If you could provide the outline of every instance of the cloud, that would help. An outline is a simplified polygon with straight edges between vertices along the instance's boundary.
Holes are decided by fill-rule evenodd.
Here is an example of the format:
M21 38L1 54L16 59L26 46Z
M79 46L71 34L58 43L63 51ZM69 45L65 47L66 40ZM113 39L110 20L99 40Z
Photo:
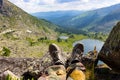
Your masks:
M24 10L25 11L29 13L40 12L52 11L63 10L90 10L100 8L105 7L116 4L120 3L120 0L8 0Z
M22 0L25 2L29 2L31 0Z
M78 0L57 0L58 3L64 3L69 2L80 1Z

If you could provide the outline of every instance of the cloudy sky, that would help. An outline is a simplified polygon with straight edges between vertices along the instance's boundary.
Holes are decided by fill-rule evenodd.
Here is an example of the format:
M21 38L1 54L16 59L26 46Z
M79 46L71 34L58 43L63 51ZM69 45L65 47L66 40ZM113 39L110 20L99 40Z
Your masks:
M120 0L8 0L24 10L25 11L29 13L40 12L54 11L61 10L90 10L100 8L109 6L120 3Z

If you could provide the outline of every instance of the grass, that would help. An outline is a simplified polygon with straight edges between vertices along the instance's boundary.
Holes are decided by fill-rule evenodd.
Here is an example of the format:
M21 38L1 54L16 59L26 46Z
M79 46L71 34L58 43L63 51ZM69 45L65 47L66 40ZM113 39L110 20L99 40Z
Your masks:
M9 48L11 52L10 57L19 57L17 56L22 57L29 57L33 58L34 57L39 58L43 56L44 54L48 52L48 50L49 44L54 43L58 45L62 51L63 52L67 53L71 52L73 47L73 43L76 41L82 40L83 39L94 38L94 36L91 37L91 36L79 34L69 34L63 33L61 34L57 37L62 36L66 36L71 37L66 40L61 40L60 42L56 39L50 39L47 37L46 39L42 40L37 40L41 37L31 37L29 36L22 40L20 39L15 40L11 39L7 39L7 42L6 40L4 41L8 43L7 44L2 46L8 47L9 47ZM2 43L1 41L0 44L3 44L4 42ZM42 36L45 37L47 36Z
M89 66L86 66L86 73L85 71L86 76L86 80L94 80L94 63L90 69Z
M23 80L21 79L16 78L18 77L14 77L10 75L7 75L6 79L4 80Z

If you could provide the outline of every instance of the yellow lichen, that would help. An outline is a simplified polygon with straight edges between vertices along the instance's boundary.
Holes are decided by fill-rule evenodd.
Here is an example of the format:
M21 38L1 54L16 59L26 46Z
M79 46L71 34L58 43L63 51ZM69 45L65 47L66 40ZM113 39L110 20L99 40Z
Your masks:
M74 80L85 80L85 74L80 70L74 70L70 75L70 77Z

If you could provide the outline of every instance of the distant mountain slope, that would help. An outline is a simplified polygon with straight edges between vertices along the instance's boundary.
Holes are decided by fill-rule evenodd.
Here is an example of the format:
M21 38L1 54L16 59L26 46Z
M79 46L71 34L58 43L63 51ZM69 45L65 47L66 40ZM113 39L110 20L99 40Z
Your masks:
M66 22L70 19L76 16L77 15L81 14L83 11L77 11L71 10L69 11L56 11L46 12L42 12L32 13L32 15L38 17L38 18L42 18L52 22L60 26L63 26L63 28L65 23L63 22ZM61 25L59 24L62 23Z
M77 19L75 19L70 23L78 22L79 21L82 23L85 23L85 25L81 24L83 25L75 24L79 26L76 27L80 29L82 25L82 29L86 29L92 31L101 32L99 31L105 32L109 32L115 24L119 21L120 21L120 14L119 16L120 12L120 4L118 4L116 5L100 9L98 9L96 10L83 13L83 14L75 17ZM86 19L81 21L80 20L82 19L83 18ZM85 16L83 17L81 19L81 16L83 16L84 14ZM87 20L89 22L84 21ZM88 14L86 15L85 14Z
M103 31L101 32L108 32L112 29L113 25L115 25L120 19L120 4L118 4L108 7L95 10L90 11L82 12L78 14L71 13L73 15L74 14L74 16L70 16L70 14L69 12L69 14L67 13L68 14L63 14L63 15L62 18L59 14L57 14L55 15L60 17L57 19L56 17L52 16L52 18L47 18L50 16L52 15L47 14L50 12L43 14L42 15L45 15L43 16L40 15L42 14L40 13L39 17L38 14L33 16L36 16L40 18L41 17L46 19L56 24L61 26L62 27L73 28L79 30L92 31L99 32ZM65 15L69 15L69 16L67 16L63 17Z
M43 53L42 51L46 52L44 51L48 48L45 47L48 45L41 43L41 46L29 46L31 45L40 38L42 37L46 37L48 39L55 39L57 35L57 32L55 30L59 27L45 20L41 19L37 19L37 18L32 16L25 12L21 9L11 3L7 0L1 0L0 5L0 45L0 54L1 56L1 51L3 47L6 47L10 49L12 54L12 56L14 56L18 55L24 57L32 55L34 52L34 55L36 55L35 53L39 54L39 57L41 53Z

